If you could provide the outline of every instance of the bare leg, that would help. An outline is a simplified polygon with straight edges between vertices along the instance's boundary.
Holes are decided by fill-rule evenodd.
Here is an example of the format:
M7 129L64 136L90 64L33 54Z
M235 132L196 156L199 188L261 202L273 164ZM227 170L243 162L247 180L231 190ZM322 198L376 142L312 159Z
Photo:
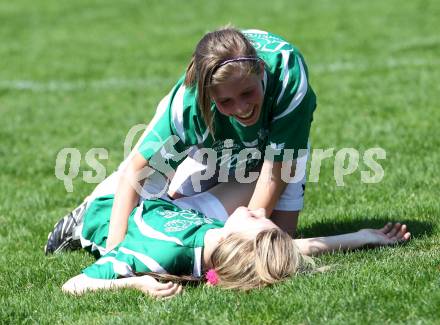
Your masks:
M184 195L176 191L170 189L169 191L168 189L168 196L173 199L173 200L178 199L185 197Z
M249 184L244 184L234 181L226 183L221 183L208 190L208 192L215 196L222 204L230 216L239 206L246 206L249 202L255 187L255 183ZM274 210L271 216L273 222L293 237L296 231L299 217L299 211L284 211Z
M241 206L248 206L255 189L256 181L252 183L241 183L237 181L231 176L229 182L225 183L219 183L205 191L213 195L218 199L225 209L228 215L231 215L235 210L237 208ZM296 231L299 217L299 211L274 210L270 217L279 227L293 237ZM170 188L167 194L174 199L178 199L184 197L181 193ZM189 165L188 168L184 168L181 171L182 175L188 174L188 169L194 168ZM201 166L196 166L194 171L196 174ZM253 171L259 171L260 166Z
M251 197L255 187L255 183L245 184L240 183L234 180L227 183L220 183L207 191L216 197L222 204L229 215L233 213L235 209L241 206L247 206Z

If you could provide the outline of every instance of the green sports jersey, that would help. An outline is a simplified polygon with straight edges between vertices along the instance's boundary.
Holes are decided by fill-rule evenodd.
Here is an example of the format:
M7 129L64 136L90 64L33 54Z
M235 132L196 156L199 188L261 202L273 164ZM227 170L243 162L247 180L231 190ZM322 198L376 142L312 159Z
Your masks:
M133 210L129 218L126 237L115 249L102 256L92 265L83 270L86 275L93 278L110 279L115 279L121 276L131 276L135 272L154 272L178 275L192 275L198 277L202 274L202 257L205 233L210 229L222 227L224 223L211 219L196 211L187 209L182 209L168 201L158 199L156 200L146 200ZM103 250L108 234L108 229L114 196L108 195L96 199L90 203L85 215L81 236L82 245L98 257Z
M264 158L282 162L285 149L293 149L293 159L297 158L299 149L306 149L313 112L316 106L316 97L309 84L307 68L303 58L298 50L281 37L267 32L256 30L246 30L242 33L248 38L256 50L258 55L265 63L263 86L264 94L262 109L258 122L251 126L245 126L232 117L223 115L218 112L213 102L211 108L214 113L214 138L209 132L202 118L197 101L197 87L187 89L184 84L184 76L180 79L172 90L161 102L147 134L138 150L151 165L161 171L167 173L162 162L174 169L187 155L191 146L202 148L213 148L217 153L217 166L226 163L233 169L244 163L244 167L249 170ZM250 152L253 148L258 149L261 154L257 159L247 159L251 156L238 154L247 147ZM275 149L275 156L269 157L267 148Z

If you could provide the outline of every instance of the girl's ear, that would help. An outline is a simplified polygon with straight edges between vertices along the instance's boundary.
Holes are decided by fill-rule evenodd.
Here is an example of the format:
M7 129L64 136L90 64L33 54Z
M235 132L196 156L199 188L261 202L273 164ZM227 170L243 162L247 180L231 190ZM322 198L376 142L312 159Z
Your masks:
M220 237L219 235L218 241L220 242L224 240L228 237L228 233L226 231L222 231Z

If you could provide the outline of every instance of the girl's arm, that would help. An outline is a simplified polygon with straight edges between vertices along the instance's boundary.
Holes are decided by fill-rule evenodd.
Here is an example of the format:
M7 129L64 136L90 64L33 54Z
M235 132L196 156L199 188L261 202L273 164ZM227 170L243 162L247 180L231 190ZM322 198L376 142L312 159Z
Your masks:
M139 179L140 172L145 168L148 168L148 162L141 154L136 153L129 162L122 172L119 181L115 195L109 226L109 232L106 246L106 250L110 250L122 241L125 237L127 230L128 218L133 209L137 205L139 198L139 194L135 187L139 189L142 185L143 180Z
M146 275L138 277L134 277L115 279L99 279L91 278L84 274L80 274L68 280L62 287L62 290L66 293L80 295L89 291L104 290L111 290L125 288L133 288L141 291L145 294L160 298L168 298L176 295L180 293L182 289L181 285L172 282L162 283L150 276Z
M411 234L407 230L406 225L396 224L389 223L380 229L363 229L357 232L334 236L300 239L294 240L300 251L304 255L317 255L322 253L343 250L352 250L366 245L381 246L390 245L409 240Z
M268 217L270 217L275 206L287 185L281 178L281 172L282 162L275 162L265 161L260 171L257 171L261 174L257 180L251 183L241 183L234 179L224 183L219 183L207 191L215 196L222 204L230 216L239 206L248 206L252 211L260 208L264 208ZM293 165L295 168L296 164L294 161Z
M287 183L283 181L281 176L282 162L274 162L267 160L265 160L262 166L259 178L258 179L252 196L248 206L252 210L260 208L265 208L267 216L271 216L273 210L286 187ZM294 160L292 169L295 171L296 163Z

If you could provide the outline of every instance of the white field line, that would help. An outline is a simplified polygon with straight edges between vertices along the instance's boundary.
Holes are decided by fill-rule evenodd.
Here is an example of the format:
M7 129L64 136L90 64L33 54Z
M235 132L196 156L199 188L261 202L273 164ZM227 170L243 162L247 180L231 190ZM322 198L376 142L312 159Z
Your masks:
M424 59L418 58L416 59L408 59L402 60L392 59L388 59L384 61L378 61L377 65L372 62L337 62L329 64L320 64L314 65L311 71L318 74L323 74L342 71L342 72L359 71L365 71L373 69L393 69L399 67L421 67L436 66L440 65L440 60L428 59Z
M38 92L67 91L94 90L121 89L141 89L157 85L164 86L162 85L170 84L176 80L169 78L142 78L130 79L113 77L113 78L94 80L71 80L73 81L63 80L37 81L33 80L0 80L0 89L13 90L26 90Z
M164 86L165 85L171 85L176 80L169 78L141 78L131 79L114 77L112 78L96 80L72 80L74 81L62 80L39 81L33 80L0 80L0 89L7 90L31 91L38 92L63 92L87 90L129 89L144 89L156 85ZM384 61L380 61L377 65L371 62L337 62L329 64L315 64L311 69L311 73L319 75L324 75L329 73L359 71L366 71L372 69L392 69L400 67L423 67L436 66L440 65L440 60L418 58L420 59L409 59L403 60L389 59Z
M395 44L395 45L391 47L391 50L396 52L398 51L402 51L416 47L416 48L425 47L437 46L440 45L440 38L437 36L430 36L432 37L418 38L405 40L405 42L399 44Z

